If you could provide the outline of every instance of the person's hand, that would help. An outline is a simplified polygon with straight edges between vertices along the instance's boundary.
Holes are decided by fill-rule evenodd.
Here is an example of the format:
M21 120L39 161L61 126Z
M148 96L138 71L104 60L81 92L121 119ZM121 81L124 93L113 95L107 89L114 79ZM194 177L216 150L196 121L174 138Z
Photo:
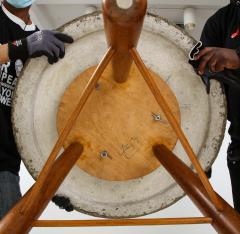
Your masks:
M57 205L60 209L64 209L68 212L70 212L74 210L72 203L71 205L70 199L63 196L56 195L52 198L52 202L56 203L54 204Z
M58 58L63 58L65 54L65 47L64 43L70 43L74 42L72 37L62 33L56 31L44 30L43 31L39 31L35 33L24 39L22 39L13 43L9 43L9 56L10 60L23 59L40 57L41 56L45 56L48 58L48 62L51 64L55 63L60 59Z
M72 43L73 41L72 37L62 33L54 31L44 30L45 31L40 31L33 34L26 38L27 42L29 57L32 58L38 57L43 55L47 56L48 60L50 64L56 63L59 59L59 58L63 58L65 54L65 47L64 43Z
M235 50L231 49L222 48L214 47L208 47L201 50L199 54L195 56L195 60L199 60L200 61L198 69L198 73L202 76L207 68L212 72L220 72L224 70L225 68L230 69L236 69L240 68L240 59Z

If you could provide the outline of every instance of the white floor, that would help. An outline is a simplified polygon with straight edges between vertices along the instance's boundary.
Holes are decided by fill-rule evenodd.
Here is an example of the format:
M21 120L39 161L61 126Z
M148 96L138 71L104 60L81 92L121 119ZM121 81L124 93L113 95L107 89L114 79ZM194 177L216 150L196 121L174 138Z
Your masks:
M213 228L209 225L192 225L188 226L184 225L185 226L161 226L139 227L130 227L96 228L63 228L59 229L55 228L36 228L31 231L31 234L38 234L42 233L47 234L70 234L68 233L75 234L124 234L180 234L214 234L216 233ZM211 182L215 190L227 201L232 205L231 190L230 181L226 163L226 152L228 144L230 140L227 132L221 149L221 150L217 159L213 167L213 175ZM201 214L198 210L187 197L185 197L177 203L169 208L155 214L147 216L146 218L167 217L182 217L201 216ZM60 210L51 203L43 214L41 219L94 219L86 215L81 214L77 212L67 213L61 210ZM21 185L22 191L24 194L33 183L33 180L26 170L24 166L22 166L21 173Z

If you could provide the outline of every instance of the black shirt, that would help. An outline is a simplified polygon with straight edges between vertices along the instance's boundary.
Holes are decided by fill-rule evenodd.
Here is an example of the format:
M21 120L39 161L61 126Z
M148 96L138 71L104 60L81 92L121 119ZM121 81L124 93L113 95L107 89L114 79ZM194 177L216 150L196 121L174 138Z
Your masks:
M12 129L11 118L11 108L12 100L14 89L16 85L18 77L22 69L25 61L17 60L16 61L12 61L6 64L0 64L0 171L10 171L16 174L19 172L21 159L19 154L15 143ZM9 18L0 6L0 44L4 44L18 40L24 38L28 36L38 29L34 26L30 32L23 29L20 25Z
M219 47L226 48L235 49L240 46L240 7L236 3L232 3L216 12L213 16L209 18L204 28L202 33L201 40L206 47ZM230 130L229 128L229 133L234 144L240 144L240 92L233 88L225 86L226 92L228 108L228 119L231 123Z

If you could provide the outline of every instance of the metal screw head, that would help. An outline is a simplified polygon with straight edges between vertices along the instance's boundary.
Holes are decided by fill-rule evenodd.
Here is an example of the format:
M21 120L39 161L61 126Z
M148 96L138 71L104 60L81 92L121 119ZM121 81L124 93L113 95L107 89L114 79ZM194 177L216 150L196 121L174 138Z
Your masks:
M161 120L161 116L158 114L152 114L153 119L156 121L160 121Z
M106 151L102 151L101 153L100 151L100 156L103 158L107 158L108 156L108 152Z

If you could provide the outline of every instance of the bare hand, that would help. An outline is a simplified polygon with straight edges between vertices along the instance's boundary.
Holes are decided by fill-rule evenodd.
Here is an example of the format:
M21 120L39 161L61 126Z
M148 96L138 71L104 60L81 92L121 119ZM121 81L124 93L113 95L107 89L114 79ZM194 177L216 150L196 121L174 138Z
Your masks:
M200 64L198 68L198 71L200 75L204 74L205 70L207 66L211 72L220 72L224 70L225 68L230 69L236 69L240 68L240 59L235 50L231 49L214 47L208 47L204 49L200 51L200 52L196 57L195 55L195 60L200 60Z

